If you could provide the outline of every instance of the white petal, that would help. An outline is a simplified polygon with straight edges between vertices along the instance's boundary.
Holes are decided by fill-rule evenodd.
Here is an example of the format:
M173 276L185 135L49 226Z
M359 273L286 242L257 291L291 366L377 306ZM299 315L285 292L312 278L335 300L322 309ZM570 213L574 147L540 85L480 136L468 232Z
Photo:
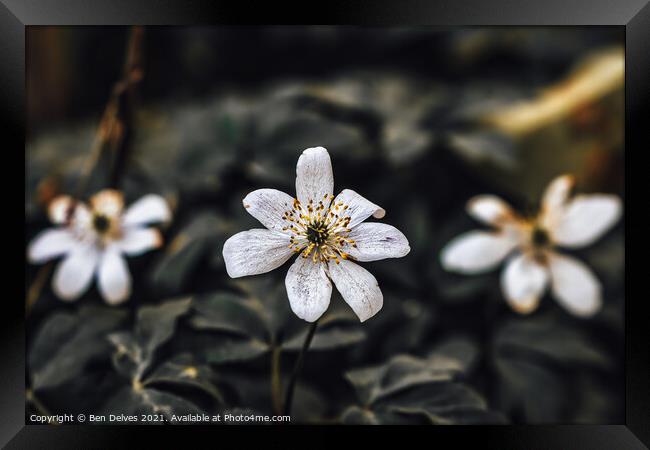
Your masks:
M548 186L544 193L542 199L540 212L538 217L539 223L542 227L548 230L552 229L568 200L575 182L574 176L569 175L562 175L554 179Z
M98 283L100 293L107 303L112 304L119 304L126 300L130 294L131 290L131 278L126 261L116 246L109 246L103 253L99 266Z
M55 271L53 278L53 289L56 295L61 299L71 301L76 299L87 289L91 282L99 259L99 254L95 245L79 246L72 252L60 263Z
M225 243L223 249L223 255L228 275L232 278L266 273L280 266L289 259L294 252L289 248L289 235L265 229L254 229L245 232L241 232L229 238Z
M266 227L271 230L280 231L290 223L283 219L283 215L292 209L294 200L292 197L285 193L274 189L259 189L248 194L243 200L243 206L250 214L261 222Z
M355 241L356 248L348 245L344 250L357 261L374 261L389 258L399 258L408 254L410 250L409 244L404 234L394 227L383 223L362 223L355 227L347 237Z
M79 244L70 230L66 228L51 228L43 231L36 236L29 245L28 252L28 259L33 263L40 263L57 257L67 253L76 248Z
M92 215L87 205L82 202L76 201L71 196L60 196L51 201L48 207L48 215L51 221L56 224L64 224L69 221L75 227L85 231L92 223Z
M553 254L550 258L550 267L552 290L554 296L560 304L564 306L567 310L577 316L586 317L595 314L600 308L602 304L601 291L601 287L599 282L589 268L582 262L574 258L558 254Z
M88 206L81 202L77 202L75 206L74 205L74 210L71 224L74 228L82 233L86 233L92 229L93 216Z
M57 224L61 224L65 223L72 208L75 202L73 198L67 195L63 195L55 198L49 203L48 208L48 215L51 222Z
M291 308L298 317L309 322L313 322L322 316L327 309L331 298L332 286L325 272L325 265L320 262L313 263L312 258L305 258L298 256L292 265L289 270L285 279L285 283Z
M325 197L333 194L333 177L331 161L328 153L326 149L322 147L317 147L305 149L299 158L297 165L296 190L297 198L305 208L310 199L316 203L324 199Z
M480 231L473 231L462 234L453 239L445 246L441 252L441 264L447 270L470 274L484 272L495 268L514 248L517 244L517 240L511 234Z
M521 254L514 257L506 263L506 267L501 276L501 285L506 299L512 309L521 314L528 314L536 309L547 285L548 279L547 269L528 255Z
M126 211L123 217L123 223L128 226L145 224L159 222L168 222L171 218L171 214L169 206L165 199L161 196L153 194L149 194L141 198L130 206Z
M497 226L506 222L510 222L515 221L516 215L508 204L497 196L491 195L480 195L469 200L467 204L467 212L476 219L486 224Z
M344 189L333 201L330 211L342 217L347 216L351 218L348 228L352 228L359 224L372 215L379 220L385 216L385 210L365 198L354 191L349 189Z
M340 260L339 264L331 260L328 264L330 276L343 298L353 310L362 323L373 316L383 307L383 295L374 276L369 272L357 264L347 260Z
M577 196L567 204L558 217L554 225L550 230L554 241L559 245L569 248L577 248L591 244L599 238L619 220L622 210L621 200L617 196L600 194Z
M114 243L123 253L130 255L137 255L158 247L162 244L162 238L158 229L152 228L142 228L134 227L132 228L124 228L122 238Z
M559 209L564 205L567 200L575 182L574 177L570 175L561 175L563 176L556 177L548 186L544 193L542 201L542 208L543 212L551 212Z
M106 189L97 193L90 198L90 205L93 213L104 215L110 218L118 217L122 213L124 205L123 194L119 191L111 189Z

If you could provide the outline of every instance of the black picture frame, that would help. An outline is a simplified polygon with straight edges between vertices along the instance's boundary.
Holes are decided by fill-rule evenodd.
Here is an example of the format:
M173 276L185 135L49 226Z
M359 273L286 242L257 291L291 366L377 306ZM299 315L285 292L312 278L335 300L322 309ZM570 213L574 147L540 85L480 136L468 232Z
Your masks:
M650 77L650 4L645 0L552 0L522 1L512 0L378 1L335 1L297 5L266 2L227 2L215 0L140 0L0 0L0 122L4 137L4 171L10 174L24 160L25 126L25 27L32 25L190 25L275 23L280 24L357 24L367 26L398 25L446 26L479 25L611 25L624 27L626 44L625 96L626 102L626 233L628 241L643 233L644 222L634 203L642 192L629 186L643 177L642 152L648 149L647 130L641 119L649 117ZM650 357L648 315L643 313L646 295L634 295L641 282L636 274L645 268L633 264L632 260L643 248L626 246L626 412L624 424L600 425L493 426L417 428L417 434L426 433L429 445L464 447L471 444L500 449L643 449L650 445ZM114 448L128 445L143 431L164 439L168 449L175 442L197 444L204 439L211 447L219 444L206 434L225 436L251 435L239 427L188 426L162 430L139 426L61 426L25 425L25 347L23 298L24 284L10 282L3 301L0 376L0 444L10 448ZM367 437L383 437L401 432L411 436L414 428L388 427L350 427L341 432L330 427L277 426L254 428L269 439L269 443L305 442L332 440L335 445L341 442L341 433L359 432ZM5 225L14 226L4 234L18 236L23 198L15 194L12 210L5 213ZM12 246L16 256L8 255L5 264L24 258L23 241L16 239ZM3 178L6 193L14 193L17 180L12 176ZM305 435L296 440L295 433ZM4 275L7 282L14 277Z

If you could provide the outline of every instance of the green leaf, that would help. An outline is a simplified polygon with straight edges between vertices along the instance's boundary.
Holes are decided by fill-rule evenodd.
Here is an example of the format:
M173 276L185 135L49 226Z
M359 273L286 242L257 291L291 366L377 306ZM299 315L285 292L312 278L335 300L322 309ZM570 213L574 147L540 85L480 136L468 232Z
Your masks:
M358 329L347 330L340 328L329 328L331 329L319 330L318 329L309 348L310 351L330 350L353 345L364 340L366 335L362 330ZM289 351L300 351L302 347L308 331L304 331L281 345L283 349Z
M592 375L585 373L579 376L577 385L578 387L575 392L575 401L570 422L573 423L592 424L597 423L621 423L624 418L624 412L625 408L623 395L621 395L626 386L622 385L617 389L611 389L612 387L608 381Z
M357 356L363 360L367 352L374 352L377 348L380 352L380 359L386 359L400 353L407 353L420 350L422 344L435 326L437 315L427 303L428 299L405 298L400 292L386 288L381 288L384 295L384 305L381 312L370 321L363 324L362 329L369 335L363 345L358 345L353 350Z
M359 406L354 405L346 408L341 415L340 419L343 424L358 425L371 425L392 424L399 424L400 418L392 414L388 413L375 412L372 409L359 407Z
M504 421L499 414L489 411L483 398L471 388L454 380L463 370L462 362L440 354L434 354L424 360L408 355L398 355L392 358L384 365L347 372L346 377L354 387L362 404L348 407L341 416L342 423L355 424L380 424L425 423L438 424L499 423Z
M117 372L130 379L139 371L141 365L143 365L144 356L141 348L137 342L132 332L128 331L122 331L110 334L107 338L109 342L113 345L114 349L112 356L112 363ZM142 370L147 369L144 366Z
M169 421L172 415L197 414L203 413L199 407L193 403L177 395L151 388L138 387L136 390L131 387L125 387L118 391L105 405L102 410L102 415L136 415L139 422L141 419L140 414L161 414ZM152 423L146 419L143 423Z
M548 314L525 318L518 318L507 321L497 331L494 338L494 365L496 370L500 405L511 413L522 412L525 422L538 423L557 421L559 417L566 417L571 401L567 394L576 390L574 372L580 373L586 370L608 371L614 368L613 360L603 351L581 329L577 328L574 321L566 319L557 314Z
M202 356L206 362L217 364L237 362L256 358L269 351L271 338L268 323L268 315L259 299L255 297L248 297L228 292L219 292L196 297L193 302L194 313L189 322L190 326L203 332L201 336L197 337L201 343L198 347Z
M36 336L29 355L29 363L33 389L36 390L55 387L76 377L81 373L89 362L108 355L109 347L104 335L120 326L127 316L126 311L108 307L88 306L83 306L75 314L69 313L55 313L47 319Z
M320 320L312 342L309 349L311 351L328 350L350 346L362 341L366 338L366 333L360 328L358 318L349 310L338 310L333 306ZM305 327L302 331L289 339L281 342L281 349L288 351L300 351L302 347L309 330Z
M183 104L170 108L151 109L143 114L139 126L135 144L138 149L132 162L137 164L149 177L183 192L199 195L205 192L212 193L223 187L222 174L235 163L239 146L246 135L244 131L248 126L249 107L241 100L233 98L226 99L220 96L204 102Z
M164 363L147 376L146 380L142 384L146 387L156 387L156 385L169 385L186 386L198 389L208 394L218 401L223 403L223 399L222 395L213 382L215 378L215 373L209 366L196 364L191 355L187 354L182 354Z
M306 97L304 92L297 92L274 98L262 105L257 116L257 131L255 138L257 148L264 149L264 154L270 154L287 157L287 163L295 159L296 149L302 149L319 145L326 147L335 157L345 155L349 158L366 158L372 154L374 148L367 143L364 130L354 124L346 123L342 116L348 115L345 107L340 107L332 102L323 103L312 97ZM292 165L295 171L295 160ZM322 110L328 107L328 111Z
M558 319L554 314L523 319L519 318L508 321L500 328L496 334L494 345L498 355L510 355L517 354L526 357L542 357L546 360L556 364L568 367L582 366L584 365L601 369L608 369L612 368L613 361L591 340L579 329Z
M435 355L443 356L451 359L459 363L461 367L461 371L466 374L472 371L477 364L480 357L479 350L476 342L464 336L451 336L437 345L431 355L431 356L435 357Z
M177 300L170 300L155 306L144 306L138 311L137 318L137 323L135 329L135 336L146 355L150 355L161 345L171 338L175 330L176 321L183 315L188 312L191 304L191 298L182 298Z
M176 300L172 300L153 306L143 306L138 312L134 332L123 332L111 334L108 338L116 350L114 354L113 361L118 371L124 374L128 374L131 378L140 382L147 369L152 365L156 350L170 339L175 331L177 319L189 311L191 301L190 297Z
M398 397L383 400L376 405L374 409L384 409L396 414L410 416L415 420L423 419L428 423L436 425L443 424L470 424L503 423L503 417L497 413L488 411L485 400L472 389L465 385L453 382L455 383L437 383L409 390Z
M221 249L232 229L232 225L215 214L206 212L197 214L174 236L166 247L164 253L152 272L151 277L151 282L156 290L162 293L170 295L180 292L190 280L194 271L205 256L215 254L221 254Z
M221 364L238 362L252 360L270 351L269 345L265 342L254 339L223 337L214 337L213 344L209 347L204 347L199 351L206 362L216 364Z
M584 260L597 275L603 285L619 288L622 288L624 284L625 266L625 241L623 233L625 227L618 225L613 231L600 240L596 244L581 251L581 258L584 254ZM619 308L619 313L622 317L623 308Z
M287 352L295 352L301 349L308 331L308 324L295 316L290 308L284 283L277 283L272 277L260 277L254 280L239 280L233 283L242 293L238 294L227 292L217 292L196 297L193 302L193 314L189 321L190 326L203 333L204 343L198 345L206 361L213 363L228 363L257 358L275 346ZM360 328L358 319L345 304L343 309L332 304L320 321L309 351L325 351L353 345L365 339L365 332Z
M499 391L500 404L503 410L510 413L519 409L523 412L526 423L546 423L557 420L567 406L568 401L566 387L562 379L562 375L543 366L523 360L508 358L498 358L495 364L499 382Z
M241 368L220 373L220 379L224 385L230 387L234 395L233 403L244 408L251 408L269 414L274 414L271 410L273 403L271 397L272 393L270 376L265 373L253 372ZM327 401L319 392L307 383L299 381L296 386L292 411L292 422L302 423L316 421L326 413Z
M456 372L460 371L462 366L454 360L442 357L433 358L426 360L407 355L397 355L384 365L364 369L360 369L347 372L345 376L354 386L362 403L367 405L372 404L382 398L412 387L436 382L452 380Z
M243 336L252 336L261 340L267 339L268 332L264 319L264 307L258 299L246 297L227 292L218 292L211 294L196 297L193 302L193 309L195 313L190 319L190 323L195 329L227 332Z
M268 331L272 338L276 338L280 335L299 328L301 321L296 318L290 308L285 286L284 279L280 279L270 274L265 276L257 276L253 278L242 280L237 280L232 283L244 294L242 295L261 306L261 310L258 310L260 317L264 322Z

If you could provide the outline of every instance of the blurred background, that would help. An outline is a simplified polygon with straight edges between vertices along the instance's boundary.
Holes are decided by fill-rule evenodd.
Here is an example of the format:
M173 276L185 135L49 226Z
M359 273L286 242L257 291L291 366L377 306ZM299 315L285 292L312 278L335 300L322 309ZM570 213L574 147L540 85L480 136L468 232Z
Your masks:
M176 210L161 250L129 260L135 290L129 302L117 308L105 305L94 288L72 305L56 299L49 286L51 274L36 266L27 266L28 312L27 412L234 411L275 412L277 385L285 385L308 326L290 313L283 282L288 265L269 274L235 281L227 278L221 255L222 244L231 234L259 226L241 207L241 198L254 189L268 187L294 193L296 159L304 148L323 145L330 151L335 175L335 192L351 187L387 210L384 221L404 231L413 249L406 258L366 264L384 291L384 309L373 319L360 325L337 293L314 340L295 399L295 421L322 423L623 423L623 359L624 245L623 222L594 245L575 253L595 271L604 288L604 309L591 320L573 318L547 294L536 313L523 317L509 310L499 289L498 272L468 278L444 272L438 261L439 250L453 237L477 226L464 211L466 200L480 193L498 194L524 213L534 213L546 183L563 172L576 174L579 192L610 192L624 197L624 31L617 27L367 28L363 27L146 27L133 54L127 27L29 27L27 34L28 133L26 167L26 243L47 226L46 205L58 193L73 193L83 177L84 197L113 183L125 191L127 203L147 193L164 194ZM90 173L84 172L118 80L123 79L130 53L138 56L126 121L121 100L117 115L129 137L100 155ZM147 357L134 362L132 348L147 348ZM119 160L119 184L115 180L110 158ZM135 372L145 374L137 390L133 381ZM152 342L151 334L166 336Z

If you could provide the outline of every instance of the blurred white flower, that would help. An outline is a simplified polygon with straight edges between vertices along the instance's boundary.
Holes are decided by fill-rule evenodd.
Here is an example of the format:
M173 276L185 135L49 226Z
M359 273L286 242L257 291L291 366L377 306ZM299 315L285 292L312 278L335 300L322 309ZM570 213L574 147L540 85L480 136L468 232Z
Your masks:
M131 278L123 255L137 255L158 247L163 243L158 229L145 227L148 223L169 221L171 214L166 201L158 195L146 195L132 205L125 212L122 193L114 190L103 190L92 197L88 205L66 196L57 197L50 204L48 210L50 220L59 227L43 230L28 246L28 259L35 264L62 256L63 260L58 266L53 277L53 289L57 296L64 300L71 301L77 299L89 286L95 273L97 274L99 291L108 304L118 304L127 299L131 290Z
M501 276L501 285L506 299L514 311L524 314L534 311L549 284L553 295L561 305L576 316L586 317L594 314L600 309L602 301L600 284L591 271L585 264L575 258L557 253L556 247L571 249L587 246L599 238L617 222L621 214L622 204L618 196L602 194L580 195L568 198L574 183L573 177L566 175L555 178L546 189L539 214L530 220L520 217L502 200L492 195L482 195L469 200L467 207L468 213L478 220L494 227L495 231L471 231L457 237L447 244L441 253L441 263L445 269L466 274L481 273L495 268L509 256Z
M228 274L232 278L265 273L282 265L295 253L300 254L288 271L285 281L291 308L297 316L309 322L315 322L328 308L332 290L331 280L361 321L367 320L382 308L383 296L374 275L352 261L373 261L404 256L411 250L406 237L394 227L379 223L361 223L369 217L383 218L385 211L352 190L345 189L335 198L333 194L333 176L330 158L326 148L318 147L304 150L297 163L296 198L275 189L260 189L252 192L244 198L243 205L250 214L261 222L267 229L255 229L239 233L228 239L224 245L223 254Z

